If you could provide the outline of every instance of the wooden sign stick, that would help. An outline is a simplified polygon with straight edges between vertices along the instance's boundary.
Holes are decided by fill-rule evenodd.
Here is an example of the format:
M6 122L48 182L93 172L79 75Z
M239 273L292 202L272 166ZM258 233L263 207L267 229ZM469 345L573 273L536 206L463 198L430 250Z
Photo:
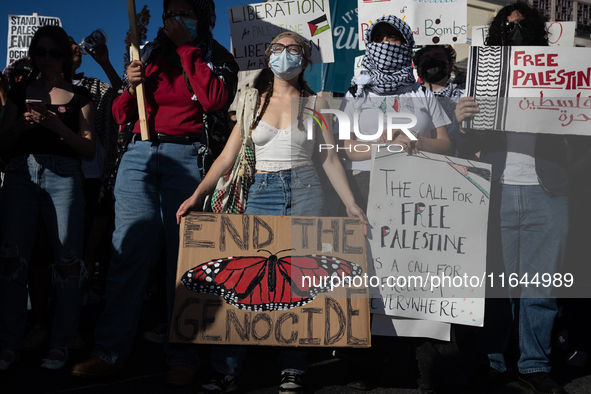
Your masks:
M138 27L136 21L136 15L135 0L127 0L128 12L130 28L130 35L132 47L132 60L140 60L139 41ZM145 95L143 83L140 83L136 88L138 111L140 126L142 140L149 141L150 134L147 122L147 116L145 100Z

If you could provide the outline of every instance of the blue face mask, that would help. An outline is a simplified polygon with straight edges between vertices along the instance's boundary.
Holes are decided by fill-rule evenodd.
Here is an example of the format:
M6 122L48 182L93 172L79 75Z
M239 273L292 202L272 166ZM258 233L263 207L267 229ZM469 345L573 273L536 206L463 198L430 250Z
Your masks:
M196 23L197 21L194 19L183 17L177 16L174 18L178 21L182 21L190 32L190 36L192 41L196 39L197 38Z
M302 70L301 68L302 60L302 55L297 55L291 54L286 48L280 53L275 53L271 54L269 63L271 69L276 76L280 79L284 81L288 81L298 76Z

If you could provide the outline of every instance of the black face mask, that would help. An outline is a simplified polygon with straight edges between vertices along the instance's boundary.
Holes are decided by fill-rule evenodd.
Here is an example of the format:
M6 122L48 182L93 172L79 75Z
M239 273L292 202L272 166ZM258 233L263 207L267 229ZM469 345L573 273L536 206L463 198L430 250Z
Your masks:
M535 41L530 32L531 29L525 29L518 25L516 25L512 31L506 33L506 41L505 45L510 46L523 46L534 45Z
M444 78L448 75L447 68L448 64L444 61L439 59L433 58L426 58L428 59L421 63L421 78L427 82L432 83L438 82Z
M506 46L518 46L523 45L523 38L521 33L521 29L519 26L515 26L515 28L511 31L506 34L507 40Z

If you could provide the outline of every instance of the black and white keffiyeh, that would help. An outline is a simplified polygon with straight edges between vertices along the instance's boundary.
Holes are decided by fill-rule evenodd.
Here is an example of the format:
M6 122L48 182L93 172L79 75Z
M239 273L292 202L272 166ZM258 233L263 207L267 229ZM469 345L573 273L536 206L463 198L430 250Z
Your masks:
M443 89L437 92L434 92L435 97L442 98L452 98L463 97L465 93L465 90L457 87L459 86L448 81L448 85Z
M403 21L393 15L389 15L376 19L365 32L366 51L362 63L372 80L366 87L373 92L379 94L386 94L398 91L406 85L411 86L416 82L413 72L412 63L412 49L414 45L414 40L411 28ZM405 40L405 44L394 44L386 41L381 43L377 43L371 42L371 35L374 28L378 23L388 23L401 33Z

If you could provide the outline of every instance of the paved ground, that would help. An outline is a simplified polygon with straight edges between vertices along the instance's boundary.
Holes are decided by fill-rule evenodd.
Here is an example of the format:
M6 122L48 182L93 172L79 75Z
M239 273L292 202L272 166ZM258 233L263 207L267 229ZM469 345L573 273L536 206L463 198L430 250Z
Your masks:
M126 368L120 373L103 381L88 381L72 377L68 372L73 363L84 360L90 353L93 328L101 309L100 305L84 309L80 333L87 344L85 348L74 352L68 365L61 371L49 371L38 368L47 349L24 354L21 361L15 364L7 371L0 371L0 394L15 393L23 394L32 393L83 393L87 394L154 393L194 394L210 372L209 366L205 362L196 377L194 384L182 389L168 388L163 384L166 368L162 346L140 340L142 331L153 326L156 320L146 309L142 314L140 329L131 357ZM415 354L410 347L402 344L389 352L387 362L377 371L376 388L370 391L371 394L391 393L396 394L443 393L475 393L462 385L461 374L471 366L449 367L450 375L447 380L454 384L446 390L432 391L418 389L419 374ZM356 394L360 392L347 387L347 383L357 376L358 366L334 356L330 349L314 349L309 355L310 370L306 381L308 393L318 393L331 394L335 393ZM277 351L271 348L252 348L248 353L245 369L239 379L239 393L250 393L265 394L278 392L279 374L276 363ZM554 374L570 394L580 394L591 393L591 368L571 368L557 363ZM507 385L490 392L494 394L513 394L530 393L516 384L516 371L510 370ZM447 366L454 363L444 358L437 361L441 373L445 374ZM203 349L205 359L207 350Z

